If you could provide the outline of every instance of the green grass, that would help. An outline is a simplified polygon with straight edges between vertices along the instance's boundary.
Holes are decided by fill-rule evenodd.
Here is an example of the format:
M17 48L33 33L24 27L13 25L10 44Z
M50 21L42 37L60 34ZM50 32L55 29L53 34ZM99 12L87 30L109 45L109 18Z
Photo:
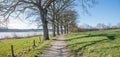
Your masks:
M81 57L79 56L84 57L120 57L120 29L116 29L118 30L113 30L99 31L84 32L76 33L71 33L67 35L66 36L66 41L67 45L66 48L68 49L69 53L70 56L68 57Z
M28 38L16 39L2 40L0 42L0 57L8 57L8 55L11 55L11 45L15 46L14 47L14 50L15 54L20 53L18 52L23 52L23 50L24 50L32 46L33 46L33 41L34 39L37 44L41 41L40 40L38 36L36 36L34 37ZM46 45L50 43L50 41L44 41L44 42L34 49L33 49L28 53L22 56L23 57L27 57L25 56L29 57L34 55L40 51L36 51L39 49L40 50L41 49L42 50ZM42 35L41 38L42 39L43 39Z
M28 53L23 55L22 57L34 57L36 55L40 55L45 47L52 41L46 41L39 46L34 49Z

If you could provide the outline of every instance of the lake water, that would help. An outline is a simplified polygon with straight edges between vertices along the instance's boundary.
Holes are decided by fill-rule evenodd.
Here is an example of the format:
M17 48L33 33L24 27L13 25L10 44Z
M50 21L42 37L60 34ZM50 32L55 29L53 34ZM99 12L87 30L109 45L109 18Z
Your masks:
M8 37L9 38L16 37L14 36L23 37L30 36L39 35L43 35L43 31L39 31L35 32L0 32L0 39ZM51 34L51 32L48 33Z

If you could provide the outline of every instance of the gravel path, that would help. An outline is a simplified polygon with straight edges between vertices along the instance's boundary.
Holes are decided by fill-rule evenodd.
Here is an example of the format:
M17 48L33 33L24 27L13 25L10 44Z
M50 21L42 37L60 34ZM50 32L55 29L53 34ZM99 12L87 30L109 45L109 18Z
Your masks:
M62 34L58 39L52 42L51 45L46 48L45 49L43 53L43 54L40 55L40 57L68 57L67 54L66 49L64 47L66 46L64 40L64 36Z

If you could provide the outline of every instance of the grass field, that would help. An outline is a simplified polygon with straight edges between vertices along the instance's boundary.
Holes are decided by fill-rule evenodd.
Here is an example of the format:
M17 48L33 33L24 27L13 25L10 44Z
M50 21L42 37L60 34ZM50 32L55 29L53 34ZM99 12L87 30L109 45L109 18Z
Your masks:
M34 37L26 38L16 39L2 40L0 40L0 57L8 57L8 55L11 55L11 45L15 46L14 47L14 51L15 55L19 53L20 52L24 52L22 51L28 48L33 46L33 43L34 39L37 45L40 45L34 49L33 49L28 53L22 56L23 57L30 57L35 55L36 53L41 52L41 51L46 45L50 43L50 41L46 41L40 44L39 42L40 42L40 38L41 38L42 41L43 37L42 36L39 38L40 37L36 36ZM38 52L38 50L39 50L39 51ZM39 43L39 44L38 44L38 43Z
M66 48L68 49L69 53L70 56L68 57L120 57L120 29L116 29L118 30L114 30L98 31L85 32L75 33L71 33L67 35L66 36L66 41L67 45Z

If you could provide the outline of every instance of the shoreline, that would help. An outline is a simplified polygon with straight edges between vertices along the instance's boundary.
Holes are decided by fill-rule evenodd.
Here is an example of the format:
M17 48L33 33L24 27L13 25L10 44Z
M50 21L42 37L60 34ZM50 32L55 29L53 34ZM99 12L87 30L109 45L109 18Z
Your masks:
M12 37L8 37L0 38L0 42L2 40L7 40L14 39L18 39L29 38L39 36L43 36L41 35L35 35L31 36L22 36L24 37L20 36L22 37L18 36Z

